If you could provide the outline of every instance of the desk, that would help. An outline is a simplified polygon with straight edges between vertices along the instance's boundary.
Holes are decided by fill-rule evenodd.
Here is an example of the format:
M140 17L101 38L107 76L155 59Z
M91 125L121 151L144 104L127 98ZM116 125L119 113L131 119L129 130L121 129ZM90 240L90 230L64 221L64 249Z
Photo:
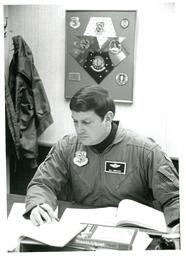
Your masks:
M12 207L13 203L24 203L25 201L25 196L21 195L9 194L7 194L7 216L8 216ZM59 218L61 217L64 211L67 207L80 208L83 206L75 203L64 201L58 201L58 208L59 206L58 214ZM30 245L30 251L32 251L36 250L36 248L40 251L50 251L54 249L48 246L42 246L38 247L37 245ZM154 250L157 245L159 241L159 238L154 238L152 242L148 247L147 249L150 250ZM176 249L180 249L180 241L181 240L177 239L175 240L174 240L176 247ZM83 208L90 208L90 206L85 207L84 205Z
M76 208L93 208L95 207L87 206L83 206L79 204L73 202L63 201L58 201L58 217L60 218L62 215L64 211L67 207ZM12 207L13 203L24 203L25 201L25 196L21 195L13 194L7 194L7 216L8 216Z
M7 194L7 217L8 217L11 210L13 204L16 203L24 203L25 201L25 196L21 195L13 194Z

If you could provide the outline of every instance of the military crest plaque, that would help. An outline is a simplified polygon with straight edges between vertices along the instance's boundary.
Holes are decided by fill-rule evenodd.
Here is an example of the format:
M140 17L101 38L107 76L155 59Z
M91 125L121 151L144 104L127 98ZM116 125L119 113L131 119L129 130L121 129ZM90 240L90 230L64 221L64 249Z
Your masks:
M132 10L122 11L116 10L112 11L88 10L68 10L66 13L66 28L65 75L65 98L71 98L74 93L82 87L94 84L101 86L107 89L114 100L120 102L133 103L134 59L135 34L136 16L136 11Z

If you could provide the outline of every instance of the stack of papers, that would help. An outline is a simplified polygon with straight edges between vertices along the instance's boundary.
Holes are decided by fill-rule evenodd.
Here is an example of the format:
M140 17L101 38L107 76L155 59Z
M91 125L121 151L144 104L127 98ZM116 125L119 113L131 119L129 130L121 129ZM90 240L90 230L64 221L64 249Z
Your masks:
M7 243L8 243L7 248L8 251L13 251L19 245L19 241L20 237L25 236L48 245L53 246L57 246L62 247L64 246L79 233L86 227L86 225L72 220L67 221L62 219L58 222L54 222L47 224L47 223L40 226L34 226L30 220L23 218L23 214L25 210L25 204L21 203L15 203L13 206L8 219L8 233L9 235Z

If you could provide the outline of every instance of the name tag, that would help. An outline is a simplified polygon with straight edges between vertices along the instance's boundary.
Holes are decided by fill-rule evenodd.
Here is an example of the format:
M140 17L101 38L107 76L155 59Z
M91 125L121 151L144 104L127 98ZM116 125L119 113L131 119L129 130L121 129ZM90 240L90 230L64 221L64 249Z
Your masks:
M106 161L105 164L105 170L103 170L107 173L118 174L124 174L125 176L126 170L126 163L124 162L119 162L113 161L115 162L110 161Z

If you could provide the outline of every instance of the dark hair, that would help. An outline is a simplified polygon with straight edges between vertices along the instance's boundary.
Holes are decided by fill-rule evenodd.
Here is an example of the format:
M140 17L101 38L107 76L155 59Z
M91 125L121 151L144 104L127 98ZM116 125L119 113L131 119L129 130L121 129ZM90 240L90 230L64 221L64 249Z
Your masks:
M114 115L115 113L115 105L114 101L110 97L107 90L100 86L89 86L82 88L76 92L74 96L71 99L70 104L70 108L72 111L79 112L84 112L90 110L94 110L96 114L102 118L103 119L105 115L108 111L112 111Z

